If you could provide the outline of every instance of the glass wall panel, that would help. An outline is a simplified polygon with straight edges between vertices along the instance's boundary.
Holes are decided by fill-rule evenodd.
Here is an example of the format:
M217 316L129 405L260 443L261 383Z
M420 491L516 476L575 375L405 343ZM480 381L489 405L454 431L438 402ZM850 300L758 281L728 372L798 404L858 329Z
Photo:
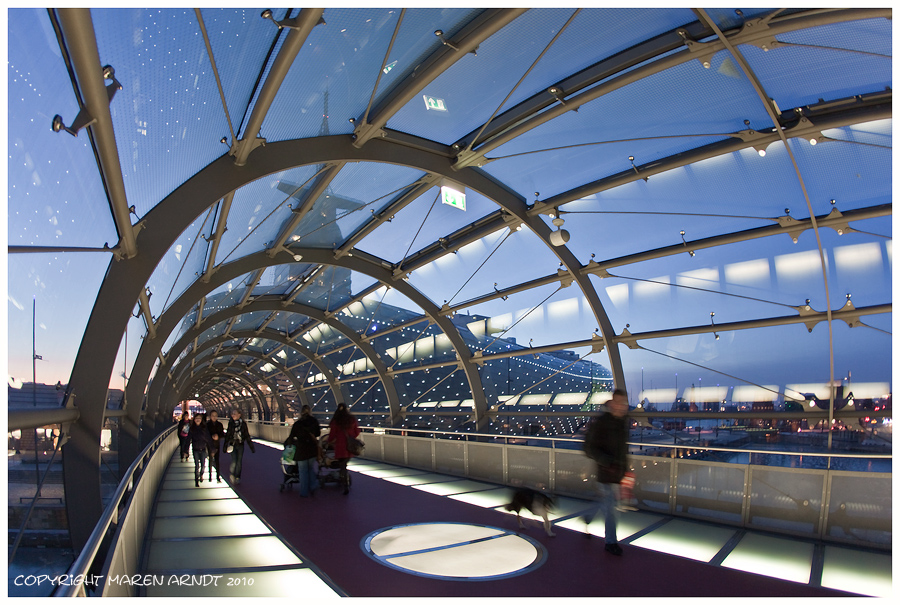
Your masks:
M36 8L8 9L8 118L7 122L8 160L8 244L18 246L56 246L103 247L105 242L114 247L118 238L89 138L84 136L77 138L50 130L52 116L59 114L66 124L72 124L80 111L47 10Z
M229 131L222 107L214 74L194 11L190 9L95 9L91 11L101 63L113 66L117 80L123 86L110 105L128 203L136 207L137 216L142 217L173 190L226 151L219 139ZM231 25L228 37L234 37L244 26L235 20ZM175 47L167 42L173 39L179 41Z

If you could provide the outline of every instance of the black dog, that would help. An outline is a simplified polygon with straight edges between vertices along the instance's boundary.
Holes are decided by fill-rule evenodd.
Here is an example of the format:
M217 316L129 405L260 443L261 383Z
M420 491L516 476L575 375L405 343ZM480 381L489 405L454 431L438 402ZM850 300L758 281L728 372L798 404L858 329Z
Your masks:
M545 531L551 537L555 536L551 528L551 522L548 517L548 512L552 510L554 506L552 498L540 492L524 488L520 488L515 491L511 502L505 506L505 510L516 513L518 522L520 528L525 528L520 513L523 508L534 514L542 518Z

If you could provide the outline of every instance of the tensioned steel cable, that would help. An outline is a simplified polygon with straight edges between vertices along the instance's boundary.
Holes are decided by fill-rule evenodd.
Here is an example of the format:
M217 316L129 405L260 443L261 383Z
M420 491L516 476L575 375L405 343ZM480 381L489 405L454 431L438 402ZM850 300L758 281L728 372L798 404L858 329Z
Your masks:
M414 340L403 345L406 347L403 352L400 352L399 347L397 347L397 356L393 364L386 369L391 370L400 362L401 356L407 352L409 348L414 346L415 344L427 329L432 325L430 322L426 322L425 326L420 330L418 334Z
M317 177L329 167L324 165L291 193L287 198L279 204L258 224L250 230L250 232L242 239L238 243L221 261L220 265L224 263L240 246L248 238L259 228L278 210L294 197L292 196L295 194Z
M408 256L409 252L427 220L441 195L440 191L439 189L428 211L419 226L407 249L399 263L397 269L400 270L404 261Z
M539 381L513 396L511 398L519 397L530 390L546 381L563 372L570 367L594 353L594 351L590 351L576 360L563 367Z
M375 203L387 197L398 193L404 190L412 188L422 183L422 178L412 183L405 185L393 191L387 193L371 201L366 203L359 207L348 211L332 220L326 222L309 232L302 235L301 237L307 237L328 226L336 223L348 216L354 213L358 212Z
M367 118L371 109L376 93L377 93L380 81L392 49L397 37L406 12L406 8L402 8L390 42L386 52L374 86L372 92L371 96L363 117L362 122L367 124Z
M834 338L833 321L828 280L826 259L817 222L806 186L795 157L790 147L788 140L766 92L743 56L734 46L703 8L694 9L701 19L706 22L738 64L753 87L771 120L780 139L790 159L798 179L799 184L804 196L810 217L811 226L816 238L820 258L826 302L826 310L828 330L829 356L829 383L833 384L835 375L834 368ZM831 390L829 405L829 420L833 419L834 405L834 390ZM832 436L829 431L828 438L828 448L832 443Z
M591 142L548 148L534 150L499 156L495 156L487 159L493 161L533 154L591 146L630 142L645 141L665 139L693 138L712 137L723 137L740 138L734 133L699 133L701 134L668 135L654 136Z
M738 219L761 220L777 223L778 219L770 217L764 217L744 215L731 215L707 213L666 212L656 211L605 211L599 210L595 211L583 210L585 211L575 210L560 210L558 214L593 214L640 215L683 216L697 217L718 218L729 218Z
M840 52L847 52L888 59L892 59L892 56L879 53L847 48L816 45L798 43L786 42L775 39L779 47L785 46L790 47L809 48L823 50L832 50Z
M420 399L433 390L454 374L461 369L459 366L456 366L450 373L439 381L434 385L425 391L412 401L412 405L413 404L417 403Z
M184 261L181 265L174 281L173 282L162 309L168 308L168 304L173 294L176 285L192 252L198 241L202 239L202 235L203 229L212 214L213 210L211 207L207 212L202 224L198 230L193 242L192 242Z
M229 112L228 111L223 89L211 46L205 24L199 8L195 8L195 13L201 30L218 88L225 115L227 120L232 142L236 141L235 134Z
M542 51L529 68L525 72L481 128L473 139L467 146L466 151L471 151L478 139L503 106L543 57L581 11L582 9L578 8L574 12Z
M508 232L499 242L494 249L474 271L461 287L457 291L447 302L448 305L452 303L453 299L455 299L465 287L474 277L477 273L488 261L499 248L512 234L514 230L508 227Z
M699 291L731 297L776 305L794 309L796 306L785 303L781 303L764 299L724 292L716 290L687 285L642 278L630 277L609 273L609 276L612 277L626 280L637 281L656 284Z
M479 350L485 351L496 342L534 311L542 306L554 295L564 287L560 285L541 302L526 313L508 328L500 333L496 338L483 348Z
M789 398L786 393L771 389L765 386L743 378L736 376L699 364L655 350L649 349L637 343L634 345L642 350L684 363L733 379L761 388L765 390ZM799 400L792 397L790 399L795 402L805 401L805 399Z

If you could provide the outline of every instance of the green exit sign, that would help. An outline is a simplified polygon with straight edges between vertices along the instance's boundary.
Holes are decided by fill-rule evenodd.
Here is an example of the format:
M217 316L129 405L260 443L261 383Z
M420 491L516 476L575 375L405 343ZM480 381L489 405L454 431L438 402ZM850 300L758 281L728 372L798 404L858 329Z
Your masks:
M427 109L428 110L447 111L444 100L426 95L422 95Z
M450 186L441 186L441 198L443 203L465 211L466 209L466 202L465 193Z

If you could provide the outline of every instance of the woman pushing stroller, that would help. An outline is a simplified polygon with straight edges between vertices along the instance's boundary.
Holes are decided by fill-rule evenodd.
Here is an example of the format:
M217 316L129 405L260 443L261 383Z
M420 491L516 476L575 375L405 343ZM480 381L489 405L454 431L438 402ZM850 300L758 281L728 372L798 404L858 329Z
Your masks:
M361 432L356 419L349 411L344 403L339 403L331 420L327 441L333 445L335 456L335 461L339 466L341 483L344 487L343 494L347 495L349 491L349 477L347 469L348 460L353 456L348 449L348 440L357 438Z

